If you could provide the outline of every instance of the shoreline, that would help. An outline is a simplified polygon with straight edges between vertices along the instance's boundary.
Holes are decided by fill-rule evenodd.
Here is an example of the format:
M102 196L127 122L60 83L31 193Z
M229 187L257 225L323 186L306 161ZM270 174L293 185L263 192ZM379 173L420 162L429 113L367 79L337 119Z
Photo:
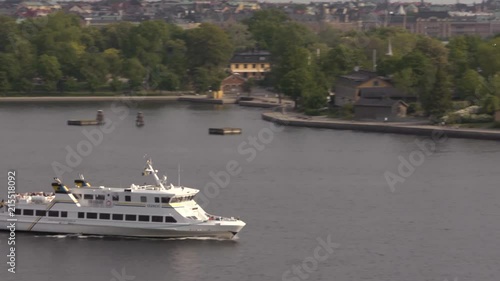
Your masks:
M382 123L372 122L350 121L334 120L322 118L308 118L298 115L288 114L284 114L276 112L268 112L261 115L263 120L287 126L291 126L328 129L341 130L349 130L367 132L402 134L408 135L431 136L438 131L451 138L475 139L482 140L500 140L500 130L497 131L484 129L475 129L453 128L442 126L425 125L414 123Z
M285 100L283 104L279 104L278 99L276 98L255 97L255 99L251 101L240 101L236 96L229 96L219 99L208 98L204 95L180 95L158 96L118 95L116 96L51 96L29 97L0 97L0 104L13 103L49 102L113 102L117 101L158 102L186 102L208 104L216 104L221 105L234 104L238 104L241 106L252 107L269 108L282 106L284 104L293 107L293 102Z
M17 102L88 102L111 101L129 100L138 101L177 101L179 98L179 96L128 96L121 95L117 96L59 96L61 97L53 96L27 97L0 97L0 103Z

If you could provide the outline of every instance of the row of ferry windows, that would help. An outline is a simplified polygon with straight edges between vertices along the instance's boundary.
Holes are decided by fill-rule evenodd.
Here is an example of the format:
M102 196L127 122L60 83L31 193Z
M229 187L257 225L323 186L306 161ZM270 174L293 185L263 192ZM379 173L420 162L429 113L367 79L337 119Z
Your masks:
M26 216L34 216L32 215L38 216L61 217L67 217L68 213L65 211L60 211L62 212L56 211L37 210L27 209L22 210L17 208L16 207L15 214L17 215L21 215L21 210L22 212L22 214Z
M100 214L90 212L86 213L82 212L78 212L78 218L85 218L85 213L87 219L98 219L96 218L107 220L111 219L114 220L122 220L125 218L126 221L135 221L148 222L160 222L174 223L178 222L173 217L169 216L157 216L137 215L125 214L127 215L120 214L98 213ZM22 210L16 208L15 213L17 215L21 215L21 213L26 216L37 216L62 217L66 218L68 214L67 211L54 211L38 210L26 209Z
M78 212L78 218L96 219L98 218L102 220L122 220L125 218L126 221L157 222L177 223L176 219L170 216L156 216L140 215L124 214L126 215L120 214L99 213L88 212L86 213L82 212Z
M154 197L155 203L174 203L188 201L192 200L194 198L194 194L193 196L179 197L169 198L171 197ZM91 194L84 194L82 199L89 200L105 200L105 196L103 195L95 195L95 197ZM127 202L131 202L131 198L132 199L130 195L125 195L124 197L124 201ZM147 202L147 196L140 196L140 202ZM119 201L119 196L117 195L113 195L112 198L113 201ZM76 198L81 198L81 194L74 194Z

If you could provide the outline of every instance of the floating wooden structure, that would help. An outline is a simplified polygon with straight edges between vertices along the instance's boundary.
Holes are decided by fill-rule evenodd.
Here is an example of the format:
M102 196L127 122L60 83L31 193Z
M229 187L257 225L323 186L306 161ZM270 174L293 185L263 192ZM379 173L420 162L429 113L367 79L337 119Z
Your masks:
M209 134L221 135L236 134L241 134L242 132L241 128L209 128Z
M67 123L69 125L83 126L88 125L100 125L100 123L96 120L68 120Z
M67 123L69 125L83 126L92 125L103 125L104 123L104 117L103 112L102 110L98 110L97 113L97 115L95 120L68 120Z
M140 127L144 126L144 117L142 112L138 112L136 120L136 126Z

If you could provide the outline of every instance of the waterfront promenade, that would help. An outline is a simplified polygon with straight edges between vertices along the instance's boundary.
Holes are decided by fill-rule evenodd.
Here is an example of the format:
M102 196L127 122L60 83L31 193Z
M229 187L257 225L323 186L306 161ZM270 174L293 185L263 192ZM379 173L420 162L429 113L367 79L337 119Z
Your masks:
M482 139L485 140L500 140L500 130L476 129L456 128L445 126L438 126L428 125L421 122L369 122L336 120L325 117L307 117L303 115L294 113L269 112L261 114L264 120L288 126L292 126L318 128L342 130L349 130L371 132L416 135L429 136L439 133L452 138Z

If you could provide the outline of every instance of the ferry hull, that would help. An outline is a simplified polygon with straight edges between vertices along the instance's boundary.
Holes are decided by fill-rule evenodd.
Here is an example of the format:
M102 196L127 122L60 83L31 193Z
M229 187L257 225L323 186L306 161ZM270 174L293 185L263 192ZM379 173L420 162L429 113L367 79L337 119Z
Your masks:
M118 236L144 238L174 238L197 237L202 237L226 239L232 239L245 225L188 225L190 224L170 227L150 227L148 228L136 226L121 226L99 225L87 225L73 223L53 222L39 222L32 228L33 221L18 221L15 224L15 231L38 233L65 234L99 235L108 236ZM0 218L1 230L9 231L8 227L10 223Z

